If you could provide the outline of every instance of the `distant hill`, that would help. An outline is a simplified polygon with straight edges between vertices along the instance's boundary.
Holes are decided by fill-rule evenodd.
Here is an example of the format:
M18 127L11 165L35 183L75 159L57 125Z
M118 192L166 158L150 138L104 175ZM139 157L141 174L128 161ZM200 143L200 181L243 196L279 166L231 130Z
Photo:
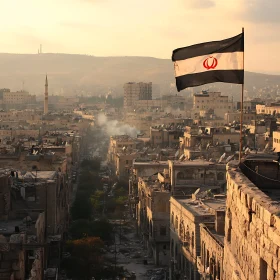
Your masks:
M82 55L64 54L0 54L0 88L9 88L12 90L18 90L22 89L24 80L24 88L32 93L39 95L44 92L44 88L45 74L48 73L49 81L49 90L50 94L57 94L62 93L67 95L84 92L84 94L90 93L95 95L106 94L110 87L115 95L121 95L123 91L122 87L125 82L134 81L153 82L155 95L160 92L167 95L170 91L170 84L175 82L172 60L166 59L160 59L148 57L98 57ZM250 72L246 72L245 79L245 86L248 91L253 91L253 87L260 88L270 85L275 85L280 84L280 75L268 75ZM230 93L234 93L238 95L240 90L238 86L225 84L211 84L203 87L205 89L212 88ZM193 90L196 91L200 90L200 87ZM172 91L176 94L176 89Z

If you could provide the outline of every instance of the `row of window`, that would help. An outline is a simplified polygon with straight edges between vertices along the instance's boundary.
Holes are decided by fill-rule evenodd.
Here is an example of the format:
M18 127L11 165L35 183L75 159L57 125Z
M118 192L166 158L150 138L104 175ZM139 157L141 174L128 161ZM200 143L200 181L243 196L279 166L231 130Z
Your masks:
M214 103L218 102L222 102L220 103L227 102L228 104L228 100L211 100L211 101L212 102L216 102ZM209 100L208 100L205 101L208 103L210 102ZM198 101L197 99L197 103L200 103L199 99ZM204 100L202 100L201 103L204 103Z
M227 109L227 108L228 107L228 109L232 109L231 108L231 106L219 106L214 107L217 109ZM207 109L210 107L202 105L201 108L198 104L197 108Z

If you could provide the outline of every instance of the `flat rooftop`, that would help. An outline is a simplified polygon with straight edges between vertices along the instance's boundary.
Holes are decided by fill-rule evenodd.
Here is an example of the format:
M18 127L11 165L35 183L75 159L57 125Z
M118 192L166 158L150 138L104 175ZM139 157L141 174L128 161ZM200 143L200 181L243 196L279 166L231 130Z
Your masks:
M198 160L186 160L182 161L178 160L173 161L173 165L176 166L213 166L218 165L222 166L224 165L225 167L225 164L212 162L200 159L196 159Z
M146 161L139 161L139 159L137 160L138 159L134 160L133 165L133 166L137 166L152 165L161 165L168 166L168 161L151 161L153 160L149 161L148 160Z
M23 177L24 179L33 178L42 179L46 179L53 180L55 178L56 172L57 171L35 171L33 172L27 172Z
M194 200L189 198L183 199L185 198L178 198L180 199L176 199L183 207L189 211L195 216L199 216L214 215L215 211L220 210L226 210L226 198L210 198L199 200Z

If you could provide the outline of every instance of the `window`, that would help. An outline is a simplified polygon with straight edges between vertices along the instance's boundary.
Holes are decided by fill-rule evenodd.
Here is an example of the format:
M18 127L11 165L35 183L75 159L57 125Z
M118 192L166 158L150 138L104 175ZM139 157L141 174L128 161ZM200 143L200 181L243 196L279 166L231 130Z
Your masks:
M260 280L267 280L267 264L261 257L260 262Z
M175 223L175 228L178 229L178 216L176 216Z
M166 236L166 227L165 226L161 226L160 229L160 235L162 236Z
M128 162L130 161L126 160L126 164L130 163Z
M192 232L191 244L194 249L194 232Z

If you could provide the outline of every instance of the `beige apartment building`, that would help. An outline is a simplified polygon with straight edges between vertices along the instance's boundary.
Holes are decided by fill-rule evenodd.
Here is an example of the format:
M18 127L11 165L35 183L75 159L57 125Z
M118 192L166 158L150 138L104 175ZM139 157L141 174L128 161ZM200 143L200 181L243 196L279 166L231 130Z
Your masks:
M273 149L275 149L275 152L280 152L280 131L274 131L273 134Z
M137 205L137 222L138 228L142 234L145 247L148 249L149 255L153 257L156 265L169 265L169 219L170 205L169 201L170 197L170 191L168 187L168 183L169 179L159 174L148 177L140 177L138 184L138 192L139 202Z
M6 111L2 110L0 112L0 120L3 121L37 121L41 119L41 117L42 117L40 112L37 112L33 110L10 110Z
M217 194L218 195L211 194L211 189L200 193L196 192L191 198L175 197L171 197L170 202L170 231L171 245L170 243L171 256L170 273L171 279L185 279L189 280L212 279L221 279L222 273L222 258L217 264L216 271L212 274L216 278L201 278L201 273L203 276L203 271L198 270L197 264L200 260L200 254L201 250L206 252L205 247L210 245L201 241L201 230L200 225L203 223L216 225L216 230L218 230L224 226L225 202L225 196ZM208 256L209 258L209 251L207 251Z
M203 111L213 110L215 115L220 118L224 118L225 114L225 113L232 112L234 109L234 104L233 102L229 100L228 96L222 95L221 92L209 92L203 91L202 93L194 94L193 99L193 109L192 116L196 117L200 116L200 112Z
M32 104L36 103L36 96L34 95L30 95L29 92L25 91L20 91L14 92L6 91L4 92L3 93L3 104L6 105L11 105L28 104Z
M147 83L140 82L140 83L129 82L129 83L124 84L124 110L127 111L132 111L134 110L135 102L139 100L152 100L152 84L151 82Z
M259 104L257 105L256 106L256 110L257 114L267 114L269 115L280 114L280 107L279 105L271 106L263 105Z
M0 139L8 139L10 140L14 138L16 139L23 138L30 138L30 137L34 138L38 139L37 138L39 134L39 129L23 129L15 128L11 128L9 129L0 129Z
M240 123L240 117L241 113L237 111L238 112L233 112L225 113L224 119L226 124L232 123L235 122ZM244 112L243 115L243 124L249 124L253 121L257 120L257 116L255 112Z
M135 150L138 142L136 138L133 138L127 135L119 135L115 136L111 136L109 146L108 153L107 157L108 161L116 166L116 162L117 154L126 151L131 151Z

